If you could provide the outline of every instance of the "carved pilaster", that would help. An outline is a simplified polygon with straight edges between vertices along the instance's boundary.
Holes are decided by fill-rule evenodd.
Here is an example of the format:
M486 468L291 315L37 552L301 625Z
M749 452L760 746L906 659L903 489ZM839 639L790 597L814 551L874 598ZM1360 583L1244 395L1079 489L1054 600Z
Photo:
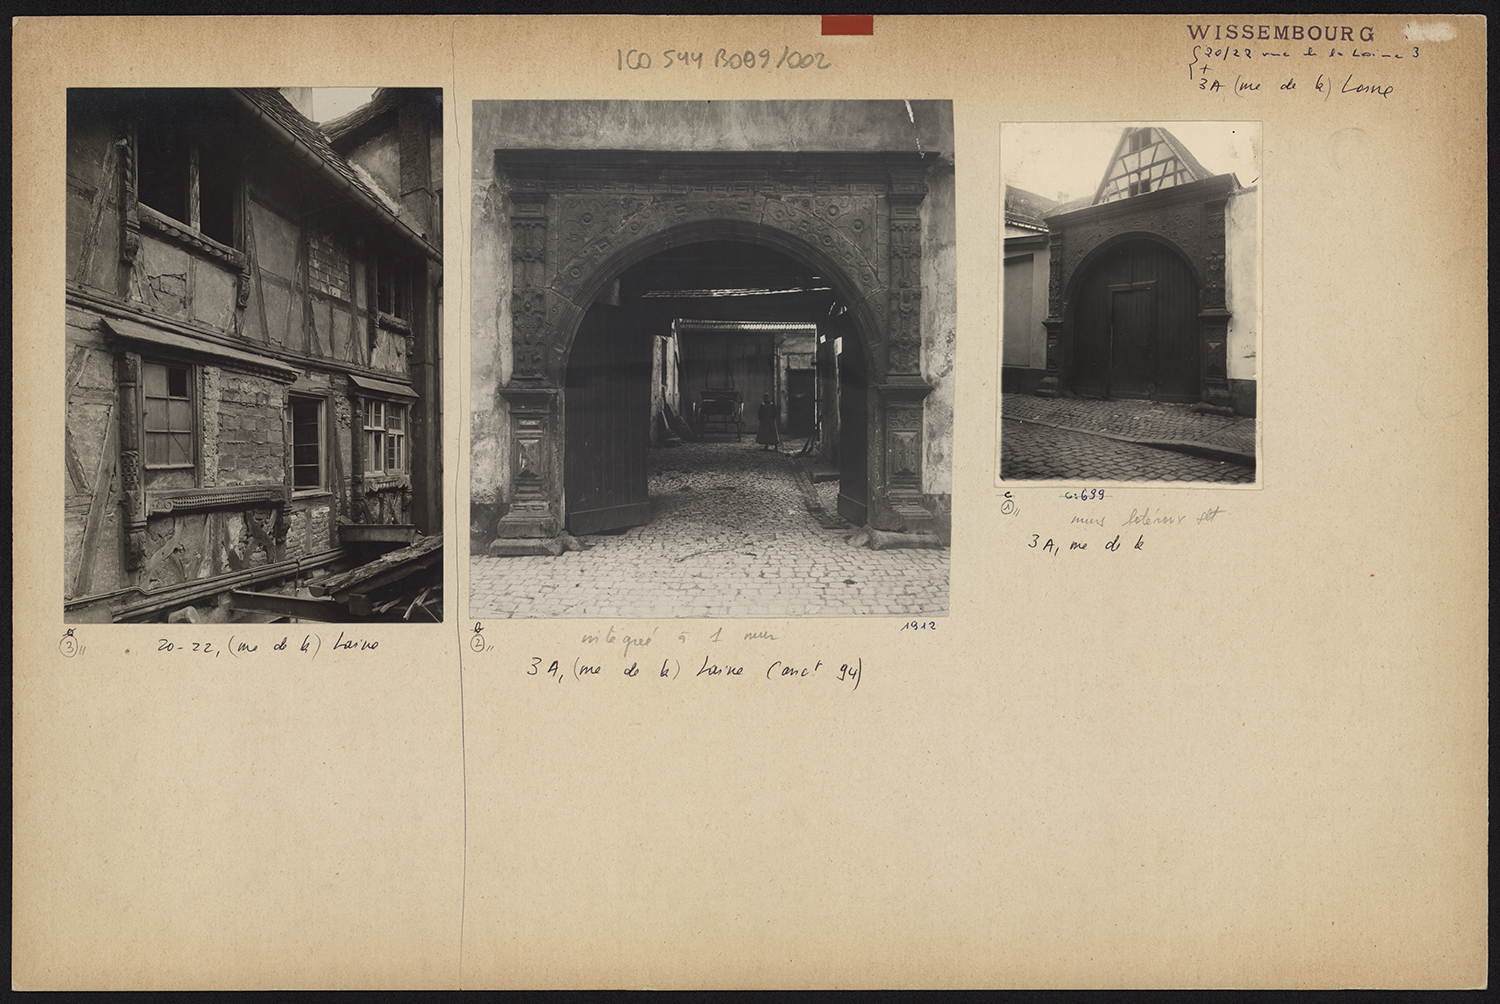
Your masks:
M932 388L918 377L897 375L875 387L877 412L873 430L880 432L873 459L868 523L877 529L899 532L932 532L936 526L933 514L923 505L922 482L924 400Z
M1201 294L1202 309L1199 316L1202 351L1202 400L1197 410L1225 414L1233 414L1233 402L1227 378L1227 331L1231 315L1226 306L1225 259L1226 255L1225 224L1226 200L1218 199L1204 205L1204 284Z
M1046 333L1046 376L1040 381L1036 394L1043 397L1058 397L1061 390L1061 364L1063 329L1063 258L1064 250L1062 232L1050 232L1049 239L1048 314L1043 323Z
M921 234L920 205L925 192L897 192L889 196L890 216L890 269L888 371L893 374L917 374L920 368L921 328Z
M1198 313L1202 351L1202 400L1194 410L1229 415L1233 414L1233 401L1227 378L1227 334L1230 312L1221 308L1210 309Z
M1225 224L1226 200L1216 200L1205 205L1204 220L1205 224L1204 273L1205 278L1202 305L1206 309L1223 309L1226 303L1225 264L1226 259Z
M143 567L145 556L145 536L147 520L147 502L143 480L139 418L142 363L139 353L125 352L116 357L116 379L118 390L118 408L121 486L121 503L125 511L126 569L133 572Z
M539 191L516 191L511 194L511 252L512 266L511 307L514 376L524 379L537 379L544 373L548 327L546 323L547 193Z
M121 155L119 159L121 174L121 204L120 209L121 229L120 259L126 262L134 262L139 249L140 222L138 208L138 180L136 124L132 121L126 124L123 136L117 141Z
M500 538L535 538L555 536L561 527L561 488L558 481L560 445L555 431L558 394L555 388L513 387L501 389L501 396L509 405L510 444L510 470L513 488L510 507L495 528Z

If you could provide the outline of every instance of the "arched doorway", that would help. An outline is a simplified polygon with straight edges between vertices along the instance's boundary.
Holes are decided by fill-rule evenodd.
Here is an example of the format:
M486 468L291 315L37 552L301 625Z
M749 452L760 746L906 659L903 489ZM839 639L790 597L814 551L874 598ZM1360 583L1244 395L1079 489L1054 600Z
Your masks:
M705 239L676 244L639 259L601 284L601 293L583 315L568 350L563 385L563 502L565 528L576 536L643 524L650 518L648 445L661 437L668 413L700 435L730 433L737 442L747 425L753 436L757 407L764 396L772 399L785 434L818 435L808 449L839 471L841 509L853 522L867 519L867 430L864 345L834 284L806 253L796 256L747 240ZM743 422L731 424L707 409L730 401Z
M1132 238L1105 247L1079 270L1070 302L1071 354L1067 383L1075 393L1089 397L1184 402L1199 401L1202 383L1201 342L1198 323L1199 287L1190 265L1170 247L1159 240Z
M922 494L923 402L931 387L922 376L922 205L930 159L919 153L714 153L526 150L496 152L495 174L505 182L504 209L509 252L510 378L498 389L509 428L510 501L495 530L500 538L549 537L562 531L574 506L565 499L565 471L571 434L565 405L571 368L575 382L588 370L574 367L575 339L599 352L606 322L588 317L600 302L612 306L616 283L629 269L655 255L703 242L740 242L778 253L825 279L842 306L850 395L840 404L840 512L847 520L884 530L931 531L936 521ZM637 356L600 357L595 370L642 365ZM609 452L601 442L589 448L596 457ZM852 433L863 448L848 449Z

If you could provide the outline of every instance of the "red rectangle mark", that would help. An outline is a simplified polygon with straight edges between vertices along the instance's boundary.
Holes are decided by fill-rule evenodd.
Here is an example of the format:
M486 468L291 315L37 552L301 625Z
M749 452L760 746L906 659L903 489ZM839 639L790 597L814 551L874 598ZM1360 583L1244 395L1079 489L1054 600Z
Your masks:
M873 35L873 15L822 15L822 35Z

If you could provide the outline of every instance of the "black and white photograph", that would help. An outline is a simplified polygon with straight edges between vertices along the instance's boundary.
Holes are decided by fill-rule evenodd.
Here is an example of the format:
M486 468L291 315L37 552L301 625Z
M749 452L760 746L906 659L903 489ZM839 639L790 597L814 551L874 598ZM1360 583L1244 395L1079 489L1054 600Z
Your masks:
M66 183L66 431L64 452L64 610L67 623L441 622L443 616L440 373L442 270L442 89L285 87L224 89L73 89L68 92Z
M956 317L953 121L950 101L475 101L471 327L470 617L801 617L946 615L948 600Z
M1004 224L999 480L1110 483L1193 483L1243 485L1256 483L1260 243L1259 238L1260 130L1257 122L1083 123L1004 123L1001 128Z

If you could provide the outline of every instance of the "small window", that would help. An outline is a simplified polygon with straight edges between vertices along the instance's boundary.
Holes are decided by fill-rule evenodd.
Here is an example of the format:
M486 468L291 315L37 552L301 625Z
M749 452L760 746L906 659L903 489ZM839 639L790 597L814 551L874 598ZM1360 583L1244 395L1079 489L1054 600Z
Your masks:
M312 491L325 488L324 461L324 432L323 425L324 403L321 398L293 396L290 403L293 491Z
M411 308L411 288L410 277L406 269L393 258L382 256L377 261L377 309L382 312L404 320L410 320Z
M409 406L377 400L365 400L365 461L367 474L391 474L404 472L407 468L406 428Z
M140 203L225 246L234 246L234 204L238 189L238 168L219 142L197 142L187 138L173 122L144 121L138 125L138 199Z
M190 366L148 362L143 364L143 428L146 468L192 468L195 463L194 434L194 404Z

